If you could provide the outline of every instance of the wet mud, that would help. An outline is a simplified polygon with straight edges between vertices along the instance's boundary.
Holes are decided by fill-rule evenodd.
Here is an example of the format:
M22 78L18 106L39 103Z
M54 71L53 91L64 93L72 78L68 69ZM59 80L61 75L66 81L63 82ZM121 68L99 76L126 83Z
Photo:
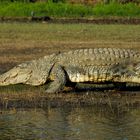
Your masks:
M83 106L102 105L107 105L111 107L114 106L139 106L140 104L140 91L127 91L107 90L97 90L81 91L77 89L71 88L70 87L62 91L64 92L51 94L45 93L46 85L37 87L35 87L24 85L20 84L22 85L13 85L6 87L0 87L0 108L25 108L36 107L38 108L43 107L45 108L49 106L54 107L67 106L65 105L76 106Z

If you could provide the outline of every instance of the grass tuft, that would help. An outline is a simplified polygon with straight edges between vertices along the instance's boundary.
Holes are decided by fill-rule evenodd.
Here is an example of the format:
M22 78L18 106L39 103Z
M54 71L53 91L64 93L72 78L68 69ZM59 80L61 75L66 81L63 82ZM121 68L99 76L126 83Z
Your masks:
M108 16L135 17L140 17L140 8L139 6L132 3L125 4L111 3L107 5L102 4L98 4L95 6L86 6L81 4L77 4L61 3L44 2L40 3L25 3L15 2L13 3L1 2L0 7L0 16L5 17L9 16L10 17L19 17L17 16L23 17L23 16L27 17L31 16L31 12L34 11L36 17L37 16L44 16L63 17L92 17L96 16L103 17Z

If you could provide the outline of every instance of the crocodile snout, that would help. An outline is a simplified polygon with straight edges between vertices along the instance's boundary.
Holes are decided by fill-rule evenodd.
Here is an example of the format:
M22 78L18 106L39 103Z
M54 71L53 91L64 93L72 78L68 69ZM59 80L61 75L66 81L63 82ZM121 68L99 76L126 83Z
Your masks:
M17 66L15 67L9 71L1 75L0 76L0 86L4 86L12 84L15 84L24 83L30 78L32 71L27 68L19 67L21 66Z

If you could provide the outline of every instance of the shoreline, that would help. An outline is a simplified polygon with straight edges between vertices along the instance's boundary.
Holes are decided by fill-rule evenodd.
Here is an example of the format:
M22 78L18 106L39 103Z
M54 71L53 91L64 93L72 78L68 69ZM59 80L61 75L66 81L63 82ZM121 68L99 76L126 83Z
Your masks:
M42 16L44 17L0 17L0 22L41 22L46 23L44 22L49 23L59 23L63 24L68 23L85 23L90 24L88 23L93 24L132 24L139 25L140 23L140 18L136 18L122 17L112 17L106 18L108 17L102 18L104 17L100 18L57 18L46 16Z
M1 92L0 95L0 108L8 109L9 108L33 108L31 107L38 108L56 107L69 106L88 106L99 105L97 106L107 105L111 107L114 106L131 106L131 107L140 105L140 100L139 91L132 92L128 91L93 91L81 92L77 92L73 91L54 94L46 94L45 92L37 91L32 91L28 90L15 92L10 91L10 90L6 92Z

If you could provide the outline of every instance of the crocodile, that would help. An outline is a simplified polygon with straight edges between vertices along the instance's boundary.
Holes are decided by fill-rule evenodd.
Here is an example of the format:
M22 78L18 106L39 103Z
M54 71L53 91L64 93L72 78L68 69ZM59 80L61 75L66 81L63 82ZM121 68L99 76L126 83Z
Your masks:
M72 50L67 52L50 54L35 60L24 62L14 67L8 71L0 75L0 86L4 86L12 84L19 84L19 83L32 85L35 86L44 85L42 84L50 83L46 90L47 93L54 93L58 92L63 91L64 87L69 83L90 83L94 84L125 83L140 83L140 52L129 49L109 48L90 48L88 49L80 49Z

